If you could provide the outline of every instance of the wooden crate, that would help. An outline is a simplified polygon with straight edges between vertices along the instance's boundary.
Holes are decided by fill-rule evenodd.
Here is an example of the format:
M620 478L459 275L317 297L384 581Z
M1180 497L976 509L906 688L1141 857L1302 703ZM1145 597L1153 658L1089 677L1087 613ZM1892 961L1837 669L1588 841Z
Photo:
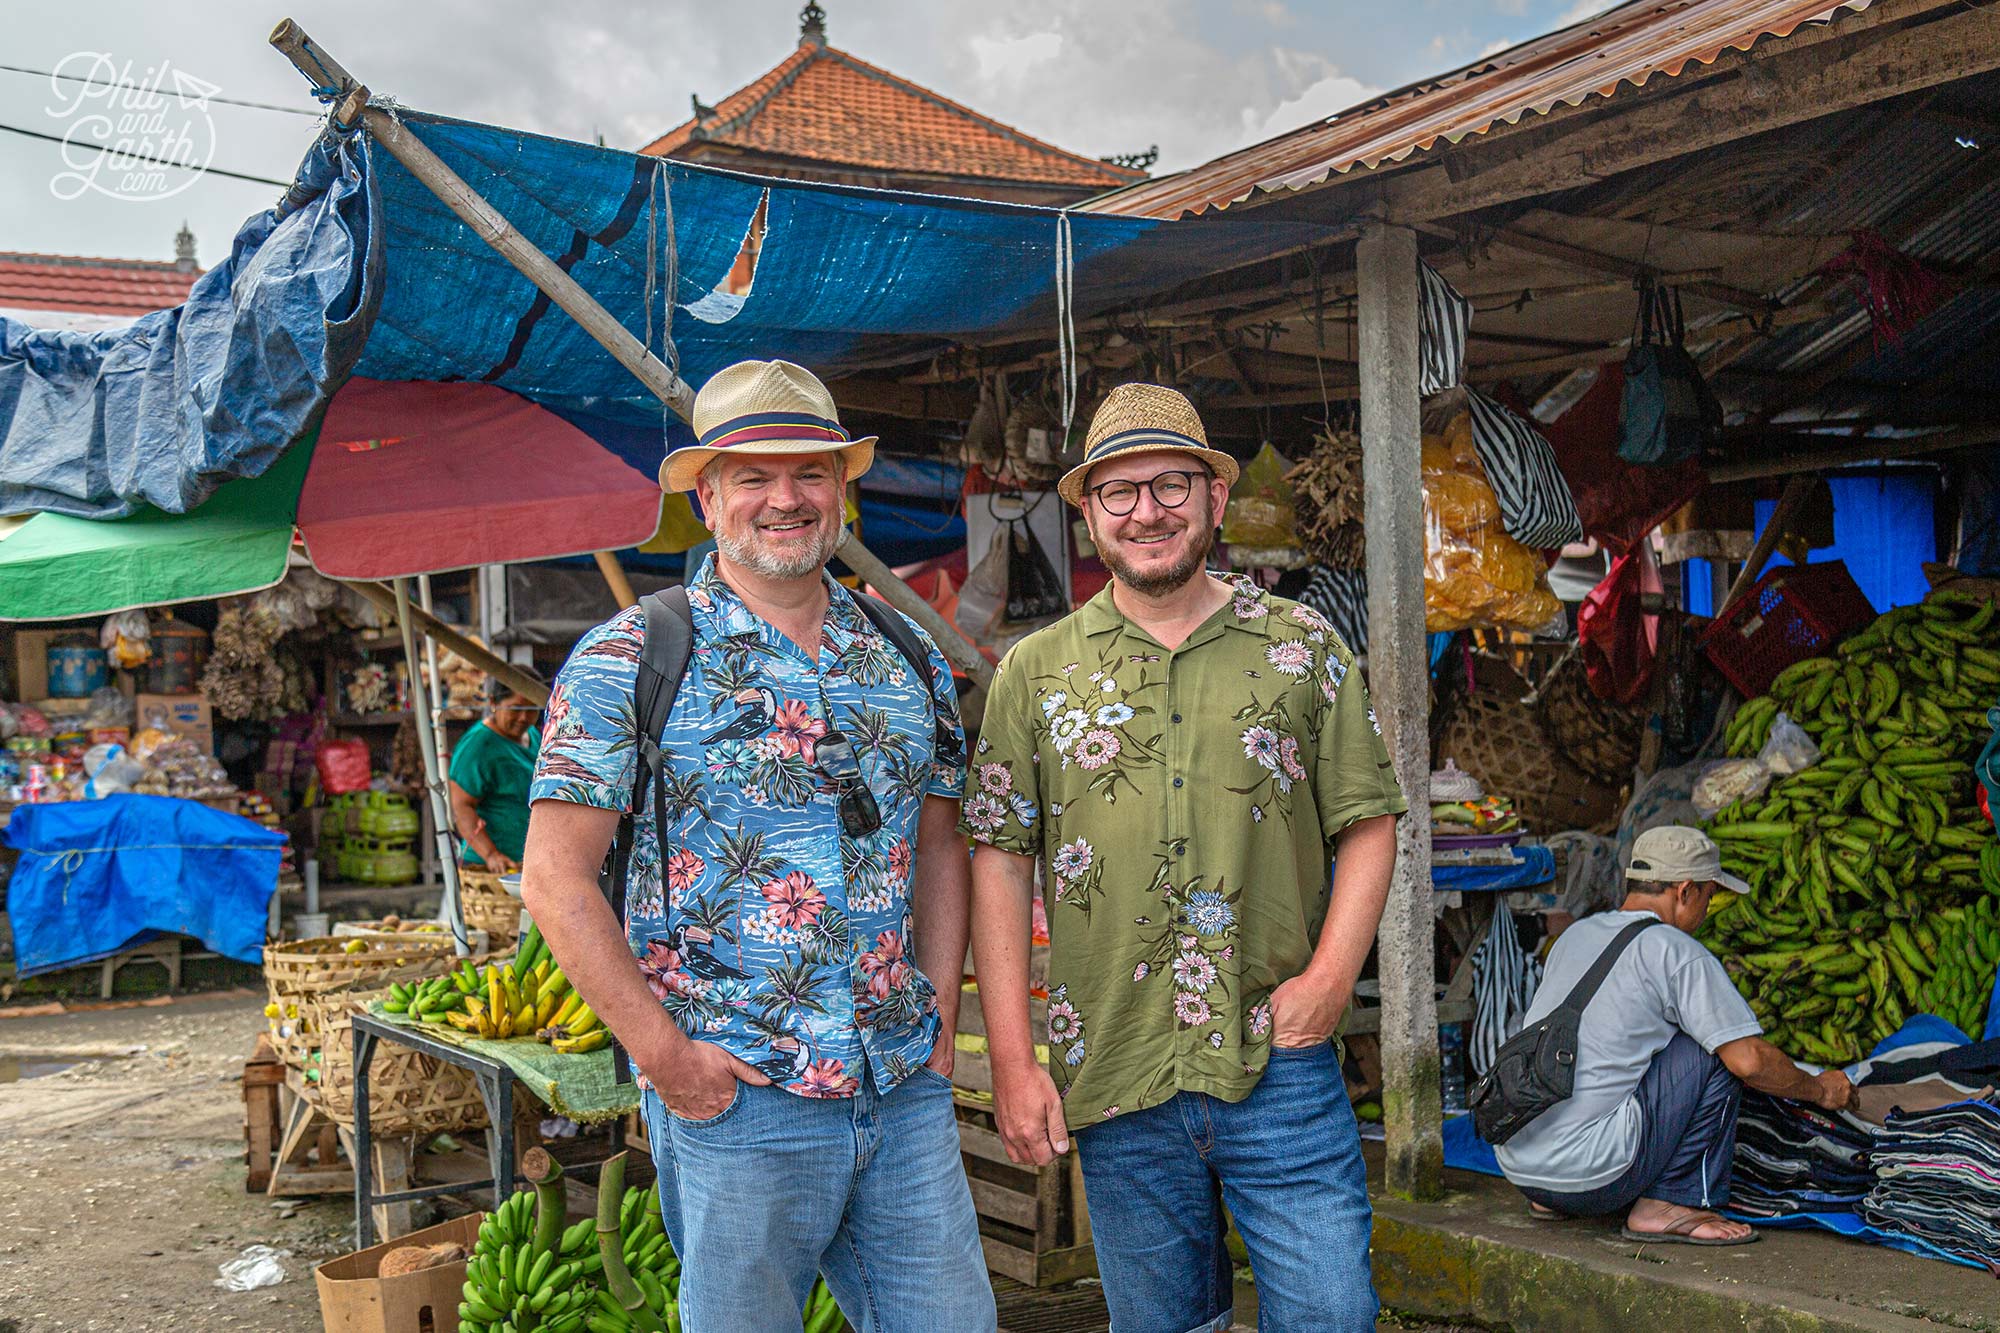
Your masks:
M246 1165L246 1192L263 1193L270 1183L277 1149L283 1132L280 1103L280 1090L284 1084L285 1067L267 1033L260 1033L242 1076Z
M989 1271L1035 1287L1058 1285L1097 1275L1081 1172L1075 1153L1041 1168L1020 1167L1009 1160L987 1103L961 1092L955 1102L962 1156L978 1217L982 1248Z

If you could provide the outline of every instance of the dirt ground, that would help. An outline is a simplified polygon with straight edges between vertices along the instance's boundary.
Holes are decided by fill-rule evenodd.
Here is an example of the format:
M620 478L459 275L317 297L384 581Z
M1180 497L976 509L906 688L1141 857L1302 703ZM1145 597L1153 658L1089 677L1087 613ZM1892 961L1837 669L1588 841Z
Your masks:
M179 997L172 1005L0 1020L0 1081L0 1112L0 1333L64 1333L71 1330L313 1330L321 1325L311 1267L351 1247L351 1203L343 1198L306 1202L288 1219L263 1196L245 1193L240 1075L262 1018L262 996ZM288 1251L286 1281L275 1287L237 1294L215 1287L219 1266L257 1243Z
M308 1333L321 1325L312 1267L351 1249L353 1218L350 1197L277 1201L245 1193L240 1074L263 1019L262 995L181 996L168 1005L0 1019L0 1333L70 1333L83 1330L249 1330ZM217 1287L219 1267L258 1243L287 1251L285 1281L274 1287L236 1294ZM1079 1333L1102 1331L1101 1304L1057 1297L1052 1304L1078 1309L1075 1320L1047 1322L1047 1294L1016 1289L1002 1304L1036 1330L1064 1323ZM1413 1333L1459 1333L1432 1323L1385 1321L1382 1327Z

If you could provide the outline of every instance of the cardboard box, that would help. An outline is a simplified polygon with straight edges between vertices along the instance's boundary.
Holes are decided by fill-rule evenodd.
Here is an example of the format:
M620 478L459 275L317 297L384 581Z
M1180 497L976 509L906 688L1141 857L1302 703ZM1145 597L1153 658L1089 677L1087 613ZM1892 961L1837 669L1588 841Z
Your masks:
M190 739L211 755L214 750L214 734L211 704L202 696L141 693L135 698L135 730L156 727Z
M457 1310L468 1268L462 1261L385 1279L377 1276L382 1259L389 1251L410 1245L425 1246L454 1240L471 1252L485 1214L478 1213L439 1224L327 1262L315 1270L325 1333L454 1333L460 1326Z

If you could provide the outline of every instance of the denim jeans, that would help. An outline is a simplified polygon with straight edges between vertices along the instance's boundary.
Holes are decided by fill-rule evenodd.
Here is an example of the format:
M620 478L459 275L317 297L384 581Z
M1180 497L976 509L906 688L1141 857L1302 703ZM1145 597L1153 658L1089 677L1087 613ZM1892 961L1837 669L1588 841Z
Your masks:
M1248 1249L1258 1292L1258 1329L1298 1333L1369 1333L1379 1311L1368 1258L1372 1221L1357 1128L1333 1043L1313 1047L1272 1052L1265 1074L1247 1099L1232 1104L1207 1094L1179 1092L1166 1102L1079 1130L1076 1136L1099 1269L1115 1333L1205 1333L1229 1328L1233 1320L1232 1266L1225 1244L1225 1205Z
M1654 1058L1636 1091L1642 1118L1640 1140L1632 1165L1618 1178L1594 1189L1567 1194L1521 1186L1522 1193L1533 1202L1570 1216L1598 1216L1627 1211L1641 1196L1694 1208L1719 1209L1728 1202L1742 1086L1720 1060L1682 1031Z
M996 1319L947 1080L924 1068L882 1096L869 1080L853 1098L809 1099L769 1086L739 1084L732 1104L712 1120L690 1121L670 1114L654 1093L645 1093L644 1109L669 1239L683 1260L679 1307L685 1333L796 1333L816 1275L823 1274L849 1322L860 1333L993 1333Z

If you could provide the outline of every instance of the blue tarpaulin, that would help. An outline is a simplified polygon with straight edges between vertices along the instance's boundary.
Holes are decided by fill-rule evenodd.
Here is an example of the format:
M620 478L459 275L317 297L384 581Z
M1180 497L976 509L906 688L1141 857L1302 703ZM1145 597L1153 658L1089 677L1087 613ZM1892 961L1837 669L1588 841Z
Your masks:
M17 806L3 835L22 855L8 887L8 909L21 976L97 961L165 933L194 936L215 952L241 962L258 963L266 932L269 898L276 888L285 835L244 818L192 801L124 793L93 801Z
M175 514L193 507L226 478L257 475L310 425L345 378L491 382L556 411L648 474L684 425L365 133L315 143L283 205L244 224L228 261L198 281L184 306L97 334L40 332L0 319L0 512L54 511L90 517L122 516L144 501ZM830 376L921 359L963 343L1045 335L1054 347L1062 317L1079 318L1322 238L1318 225L1206 218L1175 223L789 181L776 181L400 110L401 122L693 386L742 357L786 357ZM748 292L723 291L760 207L765 224Z

